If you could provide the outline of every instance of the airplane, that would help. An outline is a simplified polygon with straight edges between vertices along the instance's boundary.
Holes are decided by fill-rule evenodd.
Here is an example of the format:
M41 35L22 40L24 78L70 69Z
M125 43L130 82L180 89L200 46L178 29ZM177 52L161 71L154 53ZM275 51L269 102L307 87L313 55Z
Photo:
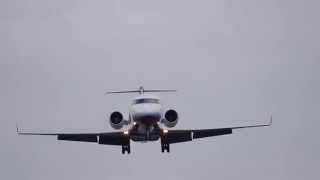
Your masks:
M130 154L131 150L130 145L130 141L139 142L151 142L160 140L162 153L166 152L170 153L170 144L179 143L190 141L201 138L231 134L236 129L271 126L272 122L272 115L268 124L266 124L221 128L207 129L198 129L174 130L168 129L175 127L178 122L178 114L176 110L172 109L164 110L158 97L147 93L158 92L174 92L177 90L146 90L141 86L138 90L105 92L108 94L135 93L139 93L139 95L133 99L129 112L129 116L126 120L122 113L118 111L112 112L109 117L109 122L112 128L116 130L121 130L124 126L128 126L127 130L110 132L92 133L38 133L20 132L17 126L17 133L20 135L42 135L57 136L57 140L88 142L92 142L104 145L114 145L122 147L122 154Z

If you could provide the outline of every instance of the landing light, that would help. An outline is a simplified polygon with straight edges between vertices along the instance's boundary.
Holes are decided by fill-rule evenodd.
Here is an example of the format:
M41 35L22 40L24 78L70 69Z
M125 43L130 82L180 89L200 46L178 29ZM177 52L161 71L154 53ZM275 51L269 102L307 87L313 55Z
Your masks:
M163 133L168 133L168 130L167 129L163 129Z

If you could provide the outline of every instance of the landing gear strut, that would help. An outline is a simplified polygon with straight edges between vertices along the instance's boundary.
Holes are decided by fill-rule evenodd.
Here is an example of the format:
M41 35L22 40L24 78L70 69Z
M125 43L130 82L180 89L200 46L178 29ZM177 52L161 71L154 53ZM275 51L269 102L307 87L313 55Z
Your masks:
M130 144L125 144L127 145L122 145L122 154L125 154L127 151L127 154L130 154Z
M162 153L166 151L169 153L170 151L170 144L166 143L161 143L161 149Z
M162 136L161 139L161 152L164 153L165 151L169 153L170 151L170 145L167 140L166 137L167 136Z

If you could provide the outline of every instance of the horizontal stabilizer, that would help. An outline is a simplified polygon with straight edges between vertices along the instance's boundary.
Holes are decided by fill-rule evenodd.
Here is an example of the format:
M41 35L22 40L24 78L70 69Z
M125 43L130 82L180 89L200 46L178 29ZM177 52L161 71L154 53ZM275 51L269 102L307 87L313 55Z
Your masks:
M151 90L149 89L145 90L142 86L137 90L133 90L117 91L112 91L104 93L106 94L114 94L129 93L136 93L143 94L147 92L176 92L176 90L171 90L165 89L167 90L151 89Z

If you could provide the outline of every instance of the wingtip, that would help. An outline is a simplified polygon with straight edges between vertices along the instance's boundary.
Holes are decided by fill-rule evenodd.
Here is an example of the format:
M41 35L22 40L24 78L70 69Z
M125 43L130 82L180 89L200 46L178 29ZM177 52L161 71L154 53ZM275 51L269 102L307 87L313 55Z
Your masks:
M16 133L19 134L19 130L17 122L16 125Z
M271 126L273 122L273 116L271 115L270 119L269 126Z

